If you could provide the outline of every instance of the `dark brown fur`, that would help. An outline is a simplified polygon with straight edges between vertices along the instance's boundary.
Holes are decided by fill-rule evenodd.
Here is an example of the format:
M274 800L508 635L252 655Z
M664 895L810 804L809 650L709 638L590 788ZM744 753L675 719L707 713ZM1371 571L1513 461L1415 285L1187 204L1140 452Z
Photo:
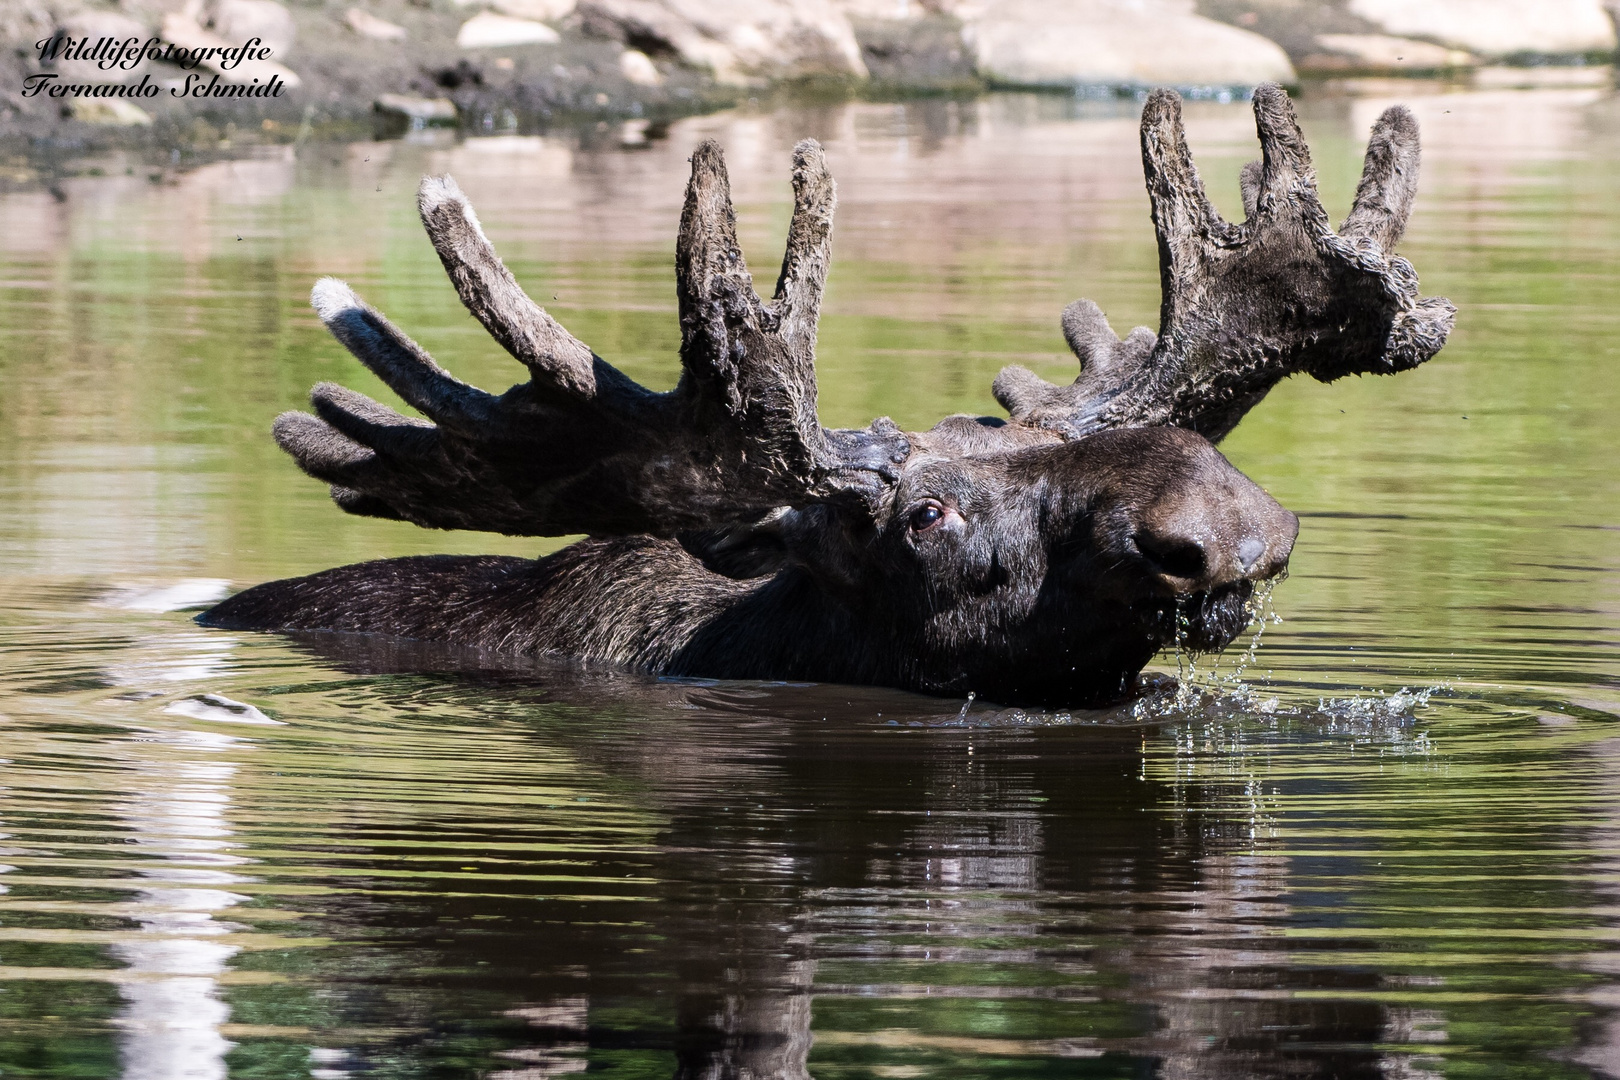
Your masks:
M1072 443L980 458L916 456L903 472L891 507L875 522L830 511L790 512L737 538L711 536L666 540L645 536L585 540L541 561L490 557L422 557L366 563L249 589L203 615L206 626L382 634L517 654L554 654L660 674L881 684L934 693L977 693L993 701L1080 706L1118 699L1154 652L1174 639L1176 594L1182 591L1189 647L1219 648L1246 624L1249 580L1276 572L1286 561L1298 523L1197 435L1169 428L1115 431ZM1203 538L1203 565L1165 567L1152 554L1177 537ZM910 523L911 510L934 501L948 510L943 522L919 533ZM1227 555L1246 539L1257 544L1246 567ZM706 561L752 574L739 580L704 566Z

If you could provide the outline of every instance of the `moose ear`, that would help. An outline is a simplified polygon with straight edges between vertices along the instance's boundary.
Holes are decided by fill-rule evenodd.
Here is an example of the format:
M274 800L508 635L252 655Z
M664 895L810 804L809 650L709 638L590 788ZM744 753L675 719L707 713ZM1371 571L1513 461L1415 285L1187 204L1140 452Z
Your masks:
M677 538L684 549L712 572L735 579L748 579L770 575L793 564L810 573L826 588L857 588L878 530L865 508L816 503L801 508L777 507L752 522L680 533Z
M680 533L677 538L684 550L702 563L709 571L734 579L750 579L774 574L791 561L781 523L783 517L791 511L784 507L773 511L757 522Z

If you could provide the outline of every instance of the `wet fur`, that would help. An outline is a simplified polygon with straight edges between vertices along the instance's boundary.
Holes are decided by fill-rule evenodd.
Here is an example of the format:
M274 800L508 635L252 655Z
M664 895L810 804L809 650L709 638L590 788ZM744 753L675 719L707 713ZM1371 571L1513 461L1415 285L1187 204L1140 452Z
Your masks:
M739 581L708 571L676 542L636 537L583 541L541 560L491 556L420 556L357 564L246 589L198 618L203 625L228 629L323 630L433 641L504 653L565 655L580 661L670 675L894 685L928 693L968 693L1011 704L1044 701L1080 706L1116 700L1133 686L1136 673L1173 634L1172 606L1153 602L1117 612L1135 625L1115 627L1109 642L1086 641L1084 649L1034 647L1008 671L1008 647L959 648L948 658L932 655L875 602L864 610L830 601L803 570L789 568L763 580ZM1221 647L1246 624L1245 589L1231 589L1214 601L1201 640L1206 647Z
M495 557L417 557L360 564L251 588L201 616L201 623L221 628L378 634L520 655L548 654L657 674L888 685L934 694L977 695L1004 704L1097 705L1124 697L1153 653L1175 639L1175 600L1158 568L1136 550L1135 539L1146 524L1191 513L1206 526L1269 529L1277 566L1285 563L1295 521L1197 435L1166 428L1105 433L1071 444L995 446L994 430L956 424L912 437L919 448L878 518L817 506L779 514L754 526L677 540L640 536L584 540L540 561ZM1211 591L1184 600L1193 648L1220 648L1246 624L1249 580L1230 570ZM936 500L956 515L949 526L918 533L907 524L913 507Z

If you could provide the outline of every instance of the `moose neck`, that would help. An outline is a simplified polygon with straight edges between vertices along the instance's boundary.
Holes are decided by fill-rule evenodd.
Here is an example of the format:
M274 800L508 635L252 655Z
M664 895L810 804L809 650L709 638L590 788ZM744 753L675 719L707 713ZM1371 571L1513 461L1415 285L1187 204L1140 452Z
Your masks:
M711 572L674 542L639 537L581 542L536 565L536 576L546 579L546 588L534 598L544 615L527 605L511 614L538 636L531 649L561 652L671 675L898 684L898 654L913 651L882 611L860 611L825 591L805 572L792 566L768 577L735 580Z
M828 591L806 571L791 566L771 576L737 581L710 572L676 543L642 537L582 542L535 565L534 579L546 583L530 602L519 594L499 602L500 621L514 624L506 640L532 634L525 651L553 651L674 676L808 681L897 686L933 694L970 694L1006 704L1041 702L1083 706L1114 702L1131 692L1137 673L1158 647L1143 628L1126 631L1127 612L1106 607L1096 612L1097 627L1074 626L1075 636L1011 635L996 648L948 641L924 628L926 620L902 617L881 595Z
M790 567L768 577L737 580L711 572L674 541L643 536L584 540L539 561L491 556L408 557L351 565L300 578L266 583L236 595L198 618L203 624L223 628L373 634L511 655L563 654L585 662L673 676L810 681L893 686L937 694L969 694L1008 704L1031 703L1099 704L1122 697L1155 648L1140 632L1097 634L1084 627L1070 640L1023 635L992 651L945 642L880 599L829 593L804 570ZM1101 623L1118 624L1119 612L1100 611Z

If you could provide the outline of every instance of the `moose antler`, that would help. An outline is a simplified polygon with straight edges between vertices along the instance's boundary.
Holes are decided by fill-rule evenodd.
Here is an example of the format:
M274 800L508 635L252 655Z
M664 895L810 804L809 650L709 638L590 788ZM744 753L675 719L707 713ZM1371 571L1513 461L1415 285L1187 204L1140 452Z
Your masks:
M682 374L674 391L647 391L591 352L526 295L491 247L465 197L448 176L423 180L418 203L426 230L467 309L530 371L530 380L496 396L459 381L341 282L326 278L315 287L312 302L333 335L430 422L411 419L346 388L323 382L311 394L317 416L290 412L277 419L274 435L307 473L329 483L338 505L353 513L518 535L715 533L761 521L779 507L831 501L872 511L911 451L911 442L886 417L861 430L824 430L817 419L814 355L820 299L828 267L835 189L818 144L806 140L794 151L795 206L780 276L770 303L757 297L740 251L722 152L711 140L695 150L676 250ZM1164 89L1149 96L1142 118L1143 158L1159 244L1163 295L1159 335L1139 327L1121 342L1095 304L1079 300L1063 312L1063 332L1083 365L1075 383L1059 388L1016 366L1000 373L993 389L1015 423L1001 432L1007 445L1074 439L1106 428L1176 425L1218 440L1284 376L1302 371L1326 382L1354 372L1395 372L1421 364L1443 346L1455 312L1448 300L1419 297L1412 265L1390 253L1410 214L1418 173L1418 127L1406 109L1390 108L1374 128L1354 209L1335 234L1316 195L1309 154L1286 93L1268 84L1253 99L1264 157L1242 172L1245 223L1224 223L1207 198L1186 144L1178 95Z
M886 488L911 447L886 418L863 430L825 430L817 421L814 353L819 303L827 271L835 190L818 143L805 141L794 152L795 209L773 301L757 297L737 241L727 175L719 147L710 140L696 149L676 248L683 376L669 393L649 392L591 352L526 295L490 245L470 205L450 177L426 178L419 191L419 210L430 238L466 307L532 376L498 397L461 382L341 282L324 278L313 290L312 303L332 334L430 423L412 419L344 387L322 382L310 394L317 416L292 412L277 418L274 436L307 473L332 485L334 501L351 513L400 519L428 527L477 529L519 535L675 533L756 518L775 507L817 500L867 501Z
M1374 127L1353 209L1336 234L1317 196L1310 156L1288 96L1278 85L1262 85L1253 100L1263 158L1246 166L1241 178L1246 222L1224 222L1207 197L1186 143L1179 97L1171 90L1155 90L1144 107L1141 132L1143 159L1160 253L1162 300L1159 334L1139 327L1121 342L1095 303L1078 300L1063 312L1064 335L1083 365L1073 385L1057 387L1021 367L1007 367L994 382L994 394L1016 421L1074 439L1104 428L1175 424L1219 440L1282 378L1300 371L1326 382L1354 373L1392 373L1417 366L1444 346L1456 309L1442 298L1420 298L1412 264L1392 253L1410 214L1418 176L1419 150L1417 122L1404 107L1387 109Z

